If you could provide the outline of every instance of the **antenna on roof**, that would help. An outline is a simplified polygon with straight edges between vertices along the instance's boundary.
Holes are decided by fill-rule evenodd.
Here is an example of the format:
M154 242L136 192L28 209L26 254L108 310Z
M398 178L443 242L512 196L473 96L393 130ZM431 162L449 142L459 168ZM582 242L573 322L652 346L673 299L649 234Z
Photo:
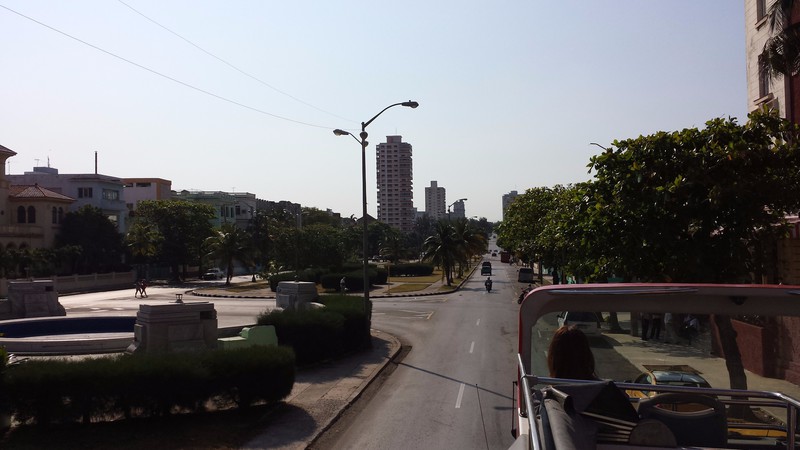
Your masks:
M95 175L97 175L98 171L98 153L99 152L95 151Z
M40 159L36 158L35 159L35 164L37 168L39 165L39 163Z

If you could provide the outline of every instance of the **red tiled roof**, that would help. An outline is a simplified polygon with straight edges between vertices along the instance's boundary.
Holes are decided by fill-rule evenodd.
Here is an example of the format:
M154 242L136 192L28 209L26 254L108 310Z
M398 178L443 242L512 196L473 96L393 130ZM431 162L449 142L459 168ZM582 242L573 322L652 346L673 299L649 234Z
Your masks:
M39 186L38 185L12 185L9 189L9 197L12 199L44 199L66 201L74 201L74 199Z

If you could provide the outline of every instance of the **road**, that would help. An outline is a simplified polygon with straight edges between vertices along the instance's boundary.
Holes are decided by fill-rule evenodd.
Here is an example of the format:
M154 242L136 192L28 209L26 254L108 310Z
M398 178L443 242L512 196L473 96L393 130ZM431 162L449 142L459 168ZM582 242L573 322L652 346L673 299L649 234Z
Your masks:
M65 307L68 316L80 316L84 315L99 316L135 316L141 304L162 304L176 301L176 294L183 294L187 291L199 287L221 284L217 281L200 281L178 287L151 286L147 288L148 297L144 299L134 298L134 288L123 290L60 296L58 301ZM256 319L259 314L267 310L275 307L275 300L258 299L211 298L184 295L184 302L197 302L206 301L214 303L217 314L219 328L249 325L256 323ZM251 277L245 276L240 281L249 281Z
M512 382L515 372L515 358L517 343L517 296L522 285L516 282L516 271L496 258L491 258L494 268L492 293L486 293L483 284L485 278L476 275L455 294L403 299L374 299L373 328L398 336L409 351L378 391L357 407L359 414L345 418L314 446L321 449L336 448L384 449L459 448L466 449L507 448L513 441L510 431L512 415Z

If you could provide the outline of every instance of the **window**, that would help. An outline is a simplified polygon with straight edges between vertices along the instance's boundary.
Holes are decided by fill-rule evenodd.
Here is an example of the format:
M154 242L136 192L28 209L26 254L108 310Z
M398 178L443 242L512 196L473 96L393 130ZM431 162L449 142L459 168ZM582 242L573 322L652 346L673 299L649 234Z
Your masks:
M27 219L27 223L36 223L36 211L34 207L33 206L29 206L27 210L27 215L28 215Z
M766 0L756 0L757 17L757 21L760 21L765 17L767 8L766 5Z
M54 205L54 207L52 207L52 219L51 217L52 224L57 224L58 222L58 216L57 209Z
M91 187L79 187L78 190L78 198L92 198L93 196L93 192Z
M759 88L758 95L759 98L766 96L770 93L769 79L769 75L768 71L763 68L764 55L760 55L758 59L758 83L759 81L758 90Z
M26 212L25 207L21 206L20 205L17 209L17 223L25 223L26 221Z
M143 182L139 183L136 183L136 186L139 187L150 187L151 185L151 183L149 182Z
M59 206L58 211L58 223L60 224L63 222L64 212L63 208Z
M119 191L115 190L105 189L103 189L102 194L104 200L119 200Z

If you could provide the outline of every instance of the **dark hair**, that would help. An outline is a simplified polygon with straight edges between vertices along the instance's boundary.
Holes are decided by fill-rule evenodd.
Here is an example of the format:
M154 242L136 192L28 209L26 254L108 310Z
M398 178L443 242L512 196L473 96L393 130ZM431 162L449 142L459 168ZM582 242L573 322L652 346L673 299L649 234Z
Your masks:
M573 325L560 327L554 334L548 350L547 361L551 377L573 379L597 379L595 372L595 361L586 335Z

